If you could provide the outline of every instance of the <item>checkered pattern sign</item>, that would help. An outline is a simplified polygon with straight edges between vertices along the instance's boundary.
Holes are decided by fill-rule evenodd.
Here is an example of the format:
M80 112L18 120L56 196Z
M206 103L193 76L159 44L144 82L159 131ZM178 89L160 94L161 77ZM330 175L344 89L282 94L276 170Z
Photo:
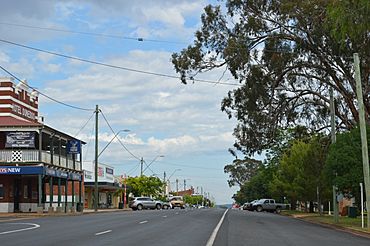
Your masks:
M15 162L22 161L22 151L12 151L12 162Z

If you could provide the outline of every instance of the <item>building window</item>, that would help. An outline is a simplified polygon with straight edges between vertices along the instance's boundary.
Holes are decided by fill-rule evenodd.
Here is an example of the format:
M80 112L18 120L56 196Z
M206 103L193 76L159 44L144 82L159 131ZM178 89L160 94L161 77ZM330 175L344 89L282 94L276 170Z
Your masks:
M0 199L3 199L5 195L4 192L4 188L3 184L0 184Z

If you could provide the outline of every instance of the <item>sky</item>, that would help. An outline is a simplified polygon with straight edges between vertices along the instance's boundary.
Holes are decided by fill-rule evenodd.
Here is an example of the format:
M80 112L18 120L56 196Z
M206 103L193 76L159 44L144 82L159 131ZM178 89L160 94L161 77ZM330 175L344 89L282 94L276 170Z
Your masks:
M123 174L135 176L140 174L140 157L148 164L155 160L145 171L144 175L155 175L163 179L164 171L171 182L171 188L175 190L175 180L179 179L179 190L183 189L185 179L187 189L192 186L210 194L217 204L232 203L232 196L238 187L230 188L227 183L228 175L223 172L223 167L234 159L228 151L235 141L232 132L236 123L220 110L222 100L235 86L196 82L192 84L182 85L179 79L152 75L91 64L64 58L0 42L0 65L42 92L55 99L90 111L74 109L54 102L42 96L39 99L39 114L44 116L45 124L81 139L87 143L83 150L83 160L87 162L94 160L94 117L90 119L97 104L115 132L126 129L131 132L121 132L118 137L130 152L126 151L119 142L115 139L101 155L98 161L115 167L115 174ZM172 53L180 51L192 43L194 33L200 26L200 18L204 8L211 1L201 0L138 0L134 1L118 0L103 1L93 0L47 0L22 1L18 0L2 0L0 23L0 39L71 56L141 71L178 76L175 72L171 60ZM114 136L100 113L99 120L99 150L103 149ZM223 71L213 71L206 74L196 75L198 79L216 81L220 79ZM72 32L53 31L34 27L39 27L72 31ZM234 82L230 75L226 74L221 80ZM5 72L0 71L0 77L9 77ZM95 33L100 35L89 35L85 33ZM141 37L145 41L137 41Z

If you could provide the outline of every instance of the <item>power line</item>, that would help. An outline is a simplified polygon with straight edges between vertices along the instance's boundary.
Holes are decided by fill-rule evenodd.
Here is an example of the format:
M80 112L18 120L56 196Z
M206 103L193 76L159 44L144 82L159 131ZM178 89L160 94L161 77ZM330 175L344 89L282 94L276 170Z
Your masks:
M80 129L75 135L76 138L79 134L86 126L92 118L94 116L95 112L94 111L88 120Z
M72 108L85 111L93 111L93 109L91 109L83 108L68 104L58 100L51 97L31 86L26 83L10 72L6 69L0 65L0 69L1 69L11 76L24 85L32 89L50 100L51 100L62 105Z
M0 25L14 26L19 27L42 30L58 32L69 33L85 35L102 37L113 38L123 40L121 39L143 42L167 43L180 44L186 44L185 42L181 42L164 40L151 39L147 39L140 37L130 37L118 35L107 34L103 33L89 32L75 31L71 30L54 28L46 27L34 26L22 24L9 23L5 22L0 22Z
M117 139L123 148L133 157L138 160L142 160L141 159L132 153L122 142L118 137ZM105 121L110 129L113 133L115 135L116 135L115 131L113 129L107 119L102 111L100 110L101 113Z
M79 61L92 64L97 65L128 71L133 72L144 74L157 76L178 79L180 79L180 77L173 75L159 73L147 71L136 69L125 67L99 62L73 56L63 54L33 47L17 43L2 39L0 39L0 43L1 42L13 45L24 48L29 49L48 54L65 58ZM233 86L241 86L241 84L237 83L230 83L214 81L201 79L196 79L193 77L187 77L188 80L194 81L202 83L217 84Z

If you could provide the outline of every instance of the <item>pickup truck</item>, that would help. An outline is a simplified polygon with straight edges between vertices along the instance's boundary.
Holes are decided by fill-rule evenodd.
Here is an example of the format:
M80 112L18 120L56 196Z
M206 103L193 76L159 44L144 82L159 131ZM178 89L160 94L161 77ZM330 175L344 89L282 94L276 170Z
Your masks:
M253 203L252 207L252 211L256 210L256 211L260 212L264 211L268 211L273 212L280 213L282 209L286 209L288 205L280 203L276 203L274 199L261 199L256 202Z

